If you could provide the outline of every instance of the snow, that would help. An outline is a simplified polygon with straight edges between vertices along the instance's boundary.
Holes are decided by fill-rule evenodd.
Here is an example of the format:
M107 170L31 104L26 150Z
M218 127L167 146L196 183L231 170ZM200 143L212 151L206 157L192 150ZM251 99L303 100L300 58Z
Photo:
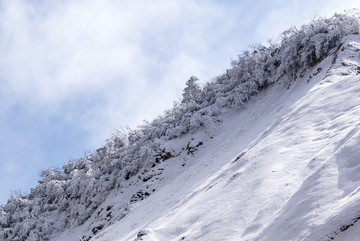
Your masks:
M223 121L210 136L205 130L178 139L170 140L167 144L169 149L174 149L179 155L169 159L153 168L154 176L145 182L135 176L125 182L119 190L115 190L98 209L112 206L113 216L120 219L107 228L98 232L91 240L95 241L118 240L146 240L150 241L175 240L259 240L263 241L282 240L358 240L360 236L359 226L360 208L360 128L360 87L359 82L360 36L347 36L342 49L333 53L286 88L283 83L277 83L263 91L250 102L245 110L224 113L222 117ZM69 230L54 238L56 241L77 240L84 232L98 225L96 218L92 217L83 225L73 230ZM127 201L139 190L150 194L147 198L129 204ZM178 149L185 146L189 143L191 147L198 145L197 150L192 154Z

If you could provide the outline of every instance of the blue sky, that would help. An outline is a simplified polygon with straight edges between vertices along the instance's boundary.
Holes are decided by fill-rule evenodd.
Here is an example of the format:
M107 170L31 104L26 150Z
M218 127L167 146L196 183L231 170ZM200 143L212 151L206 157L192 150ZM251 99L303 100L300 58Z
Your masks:
M204 83L229 68L231 59L251 44L264 43L270 38L275 39L283 31L293 25L298 26L307 23L316 16L330 16L334 13L353 8L360 8L358 1L305 0L301 1L259 1L171 0L148 1L110 0L56 0L52 1L38 0L2 0L0 4L0 126L0 203L5 203L11 192L18 191L27 192L35 186L41 170L47 167L60 167L70 159L75 159L101 146L114 130L127 126L134 128L145 119L150 120L172 106L173 101L179 100L185 83L191 75L195 75Z

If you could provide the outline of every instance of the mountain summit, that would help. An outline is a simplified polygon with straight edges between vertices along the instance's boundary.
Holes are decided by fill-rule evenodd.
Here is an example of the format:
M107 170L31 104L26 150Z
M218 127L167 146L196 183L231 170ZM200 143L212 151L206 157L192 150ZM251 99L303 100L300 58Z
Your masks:
M52 240L56 241L79 240L103 241L108 240L276 240L355 240L359 237L360 203L360 41L358 17L344 14L335 14L332 18L315 20L299 29L293 28L283 33L279 43L268 46L257 46L250 51L243 52L227 71L201 88L193 75L186 84L182 101L153 121L128 132L120 132L112 136L103 147L78 160L71 160L61 169L47 169L43 171L38 185L28 194L12 195L7 204L0 207L0 240Z

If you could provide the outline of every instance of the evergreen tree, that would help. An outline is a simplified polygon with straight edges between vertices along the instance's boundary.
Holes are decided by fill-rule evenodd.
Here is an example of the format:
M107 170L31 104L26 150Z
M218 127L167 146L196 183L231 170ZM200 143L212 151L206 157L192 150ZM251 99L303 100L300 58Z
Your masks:
M196 100L200 93L200 88L197 82L200 80L196 77L194 76L190 76L192 77L186 82L186 87L184 90L182 95L183 97L182 103L185 103L191 101L195 101L196 103Z

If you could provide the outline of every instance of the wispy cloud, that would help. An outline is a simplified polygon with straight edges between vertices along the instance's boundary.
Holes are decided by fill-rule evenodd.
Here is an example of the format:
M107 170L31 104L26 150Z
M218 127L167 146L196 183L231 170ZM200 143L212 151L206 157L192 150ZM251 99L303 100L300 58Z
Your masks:
M290 1L275 1L278 3L276 8L269 8L269 11L266 11L259 22L256 29L256 33L263 39L267 38L276 40L281 33L292 26L299 27L304 24L307 24L315 18L324 17L330 17L337 13L344 13L344 12L354 8L360 9L360 5L359 1L353 0L346 0L342 1L332 0L306 1L292 0Z
M1 57L0 68L3 85L7 88L6 99L25 106L35 112L51 114L61 109L66 114L65 118L73 119L74 111L93 118L84 118L89 122L96 121L98 115L101 120L103 115L115 114L131 106L137 106L132 112L141 112L146 117L151 116L155 108L162 109L170 106L162 104L164 99L153 95L160 89L167 89L158 93L168 92L167 97L174 98L174 93L179 91L189 75L198 74L206 78L215 73L212 66L207 66L200 62L202 58L207 58L212 50L210 44L216 34L222 34L217 28L226 23L221 7L213 3L208 5L185 1L159 1L155 4L147 1L137 1L136 4L130 1L67 1L51 3L40 1L35 2L15 0L3 2L1 10ZM117 124L121 123L130 124L132 117L116 120ZM114 127L114 123L101 122L103 126ZM149 111L147 100L155 101ZM80 109L72 107L81 101ZM102 103L101 107L95 103L99 101ZM83 106L84 100L87 106Z

